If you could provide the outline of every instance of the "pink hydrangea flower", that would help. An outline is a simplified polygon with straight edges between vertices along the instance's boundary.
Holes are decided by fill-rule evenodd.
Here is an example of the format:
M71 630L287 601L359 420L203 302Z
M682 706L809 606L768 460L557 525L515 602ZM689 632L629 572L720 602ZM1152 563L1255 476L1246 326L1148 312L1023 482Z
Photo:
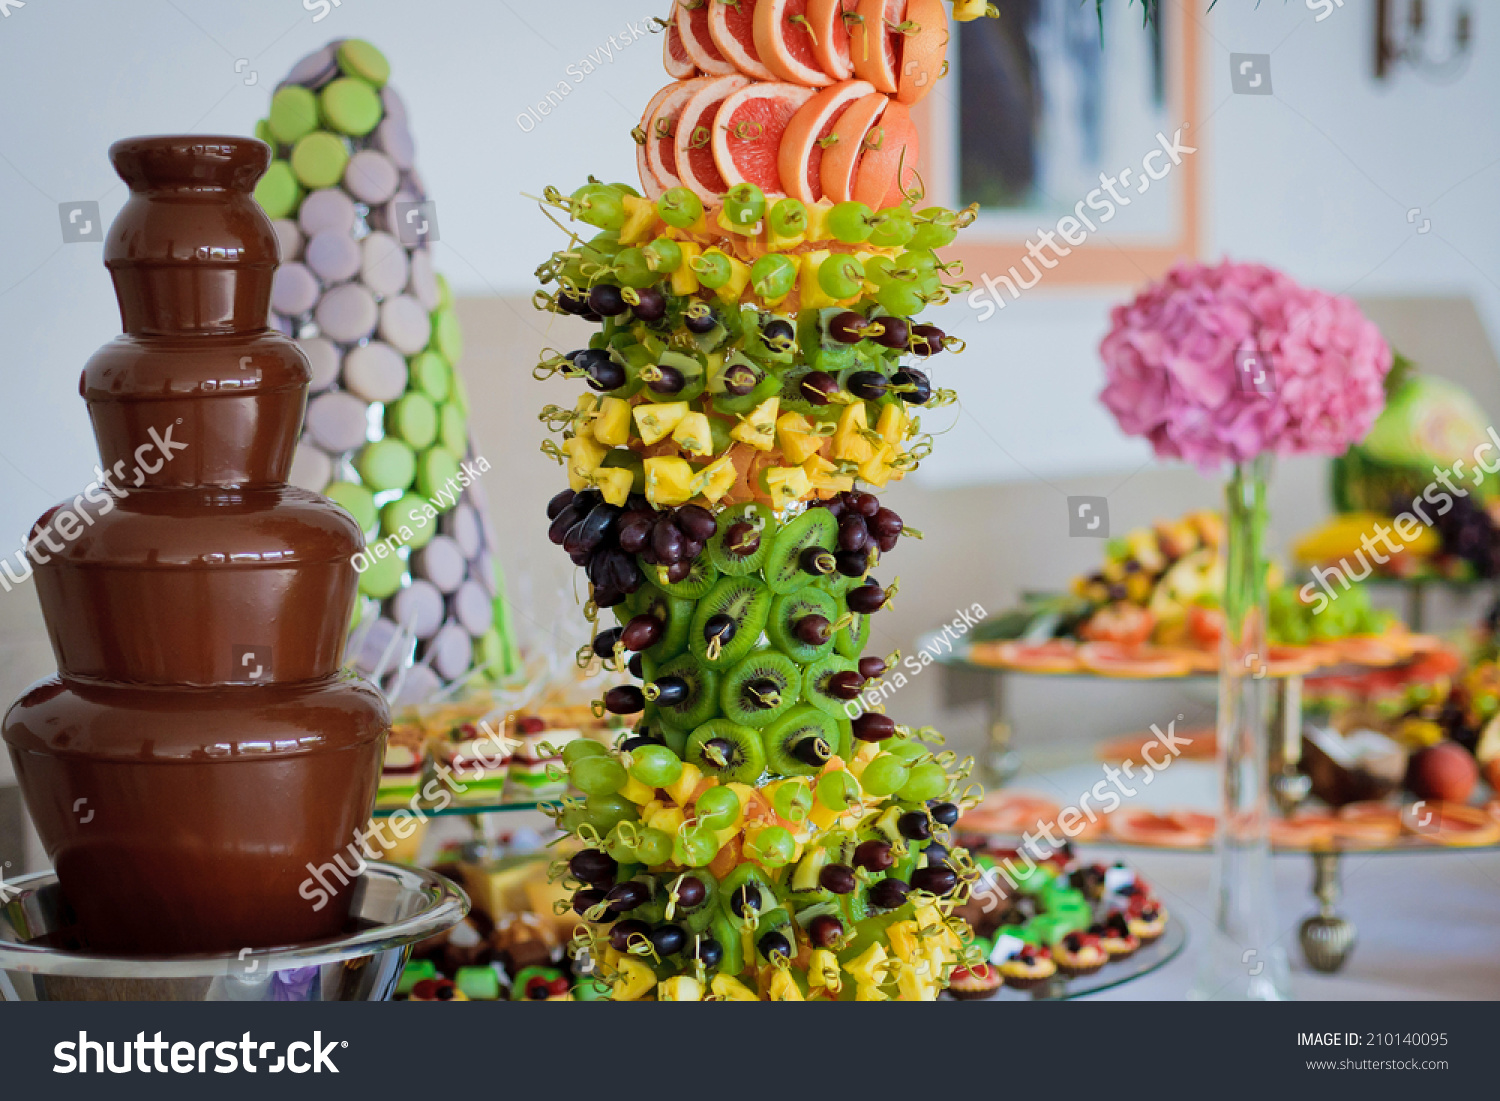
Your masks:
M1383 381L1392 364L1392 352L1379 332L1350 299L1303 287L1287 276L1263 265L1224 261L1218 265L1181 264L1112 313L1112 328L1100 345L1107 381L1100 398L1126 433L1149 438L1158 457L1186 460L1209 474L1226 462L1245 462L1263 453L1339 455L1368 432L1385 403ZM1269 365L1268 381L1256 387L1247 375Z

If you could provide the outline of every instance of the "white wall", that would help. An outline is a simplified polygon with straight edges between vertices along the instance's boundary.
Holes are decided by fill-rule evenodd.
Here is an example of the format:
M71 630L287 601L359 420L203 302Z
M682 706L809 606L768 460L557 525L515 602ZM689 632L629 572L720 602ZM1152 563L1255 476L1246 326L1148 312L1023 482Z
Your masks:
M264 112L273 83L302 54L334 36L366 36L387 52L413 118L422 173L439 206L441 265L461 294L521 293L558 236L522 196L552 183L569 190L591 172L611 180L632 176L635 114L663 80L655 35L603 56L612 33L619 44L628 16L642 26L665 0L582 0L538 5L480 0L348 0L314 24L321 0L200 0L32 0L0 21L0 378L0 551L14 544L40 510L88 482L93 448L75 385L87 354L118 330L97 244L60 245L56 203L95 197L110 218L124 199L104 152L118 136L164 131L245 132ZM1320 287L1364 295L1456 292L1474 295L1492 332L1500 321L1500 212L1490 200L1500 166L1500 9L1479 8L1474 59L1459 82L1439 87L1405 72L1381 87L1370 77L1373 1L1351 0L1320 24L1300 0L1283 3L1222 3L1205 19L1205 122L1196 135L1208 167L1208 254L1267 260ZM1044 285L981 326L964 307L949 308L945 324L969 340L971 352L946 364L939 381L964 393L966 406L923 477L942 484L1131 471L1148 459L1140 444L1122 439L1094 399L1101 382L1094 350L1110 305L1126 288L1055 293ZM1272 52L1273 98L1229 94L1228 53ZM516 117L563 80L574 89L553 115L525 134ZM520 313L515 339L542 344L538 319ZM593 51L601 64L579 84L567 72ZM1449 5L1433 3L1434 24L1448 27ZM1201 11L1206 0L1173 0L1174 10ZM1410 207L1422 208L1416 227L1405 220Z

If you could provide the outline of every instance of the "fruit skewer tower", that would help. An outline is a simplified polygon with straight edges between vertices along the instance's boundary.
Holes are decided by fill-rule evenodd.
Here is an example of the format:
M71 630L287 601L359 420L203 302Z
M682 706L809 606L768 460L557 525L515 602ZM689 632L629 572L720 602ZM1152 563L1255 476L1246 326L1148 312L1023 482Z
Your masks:
M957 290L936 253L972 215L922 206L911 107L944 75L949 15L940 0L679 0L664 31L667 70L676 79L652 99L636 132L641 189L592 181L568 196L549 188L545 201L575 221L569 244L542 266L538 307L599 324L586 349L544 356L536 375L582 380L588 388L576 405L546 407L547 452L565 465L569 486L549 504L550 535L587 574L596 636L579 661L601 660L634 679L607 692L597 708L644 717L614 751L580 740L563 753L578 799L563 804L558 821L583 844L566 866L580 923L574 949L587 951L614 999L933 999L974 953L955 910L978 878L971 859L947 837L963 803L977 794L933 730L912 730L863 702L888 662L864 653L872 619L896 594L873 575L903 534L902 520L873 493L912 469L928 448L917 413L952 400L915 364L959 344L915 315Z

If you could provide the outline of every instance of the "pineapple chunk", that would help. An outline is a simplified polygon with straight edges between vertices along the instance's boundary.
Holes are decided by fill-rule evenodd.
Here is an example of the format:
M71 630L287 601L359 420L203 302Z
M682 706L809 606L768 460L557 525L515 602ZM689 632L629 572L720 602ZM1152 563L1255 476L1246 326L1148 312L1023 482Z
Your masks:
M771 980L769 986L769 995L771 1001L806 1001L789 970L778 970Z
M721 973L714 976L710 988L712 993L722 999L730 1001L758 1001L756 994L737 979Z
M648 240L652 237L657 218L657 207L651 200L626 194L621 198L626 212L626 220L620 231L620 241L622 245L634 245Z
M779 396L769 397L743 418L729 433L732 438L762 451L768 451L775 445L777 416L779 407Z
M608 449L587 435L579 434L563 442L561 449L568 458L567 469L570 488L580 491L589 487L593 481L593 476L602 461Z
M931 974L924 974L916 968L908 966L901 969L897 982L899 992L903 1001L932 1001L936 999L936 988Z
M914 959L918 951L917 924L914 920L897 921L887 928L887 937L894 953L900 960L909 961Z
M690 410L688 402L673 402L636 405L633 412L639 434L646 445L652 445L669 436Z
M674 802L681 806L689 802L703 777L702 771L695 765L690 762L685 762L677 780L665 789Z
M692 485L695 475L692 467L685 459L674 456L660 456L644 460L646 495L651 504L659 506L676 506L687 502L693 496Z
M902 403L898 401L889 403L882 407L877 423L876 432L893 448L899 448L904 438L907 425L907 417ZM598 433L596 428L596 438Z
M808 226L805 237L808 242L818 242L830 240L833 236L827 227L827 217L835 205L831 199L821 199L818 203L808 206Z
M838 302L825 292L819 283L818 274L822 264L832 255L826 250L815 250L802 254L799 280L800 298L799 302L802 309L820 309L835 306Z
M658 986L658 1001L702 1001L703 987L695 977L687 975L679 975L662 981Z
M593 437L600 442L612 446L624 446L629 440L631 411L629 403L623 399L610 397L598 402L597 409L592 425Z
M684 297L696 294L701 286L696 272L692 265L694 260L702 254L701 245L687 241L683 241L678 243L682 251L683 263L677 270L672 273L670 281L673 294Z
M802 498L811 491L811 483L805 471L800 467L774 467L765 471L765 484L774 510L781 511Z
M845 407L833 436L832 454L835 459L863 464L874 454L873 446L862 434L868 427L865 403L857 401Z
M882 991L877 984L861 982L856 986L856 1001L885 1001L890 1000L889 996Z
M719 501L734 485L738 478L738 472L727 455L700 469L694 478L690 487L693 496L701 495L713 503Z
M594 473L594 481L607 503L617 506L624 506L634 484L634 472L629 469L616 467L612 468L599 467Z
M806 473L813 489L822 491L845 492L852 490L853 484L853 476L838 476L834 473L837 469L836 465L819 454L813 454L802 464L802 468Z
M619 1001L631 1001L638 1000L651 991L656 984L656 977L652 968L642 960L631 956L626 956L619 961L618 969L622 979L613 987L612 1000Z
M646 822L649 827L657 829L674 836L685 821L686 815L680 807L674 806L670 807L664 807L660 810Z
M649 787L642 782L627 775L627 782L618 794L632 802L642 806L651 802L655 799L655 790Z
M860 956L844 965L844 969L861 984L870 984L879 985L890 962L883 946L877 942L872 944Z
M811 432L812 425L804 415L794 412L785 412L776 420L777 439L783 453L791 464L803 465L810 456L816 454L822 445L823 438Z
M877 488L883 488L889 481L893 470L891 463L895 456L895 451L890 443L882 443L877 451L872 448L872 456L860 465L859 470L860 477Z
M672 438L686 453L702 457L711 455L713 451L711 431L707 416L700 412L691 412L684 416L673 431Z
M837 958L834 953L826 949L815 949L810 954L807 971L810 990L823 989L835 994L840 991L842 984Z

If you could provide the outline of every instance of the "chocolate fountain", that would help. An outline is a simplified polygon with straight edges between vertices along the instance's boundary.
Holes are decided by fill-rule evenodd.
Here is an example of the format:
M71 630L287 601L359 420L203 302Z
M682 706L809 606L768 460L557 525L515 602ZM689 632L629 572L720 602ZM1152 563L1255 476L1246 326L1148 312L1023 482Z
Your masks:
M5 717L4 735L23 794L74 919L62 948L112 955L228 953L328 940L349 933L359 862L349 848L370 818L390 718L378 692L339 670L357 587L352 558L364 543L356 521L326 498L286 485L306 402L310 367L295 343L267 327L277 238L251 192L270 161L269 147L248 137L131 138L112 146L111 161L132 192L103 248L121 310L124 333L92 356L79 385L88 406L109 490L55 507L37 522L53 539L37 546L36 584L59 672L32 687ZM308 891L309 871L341 859L352 878L347 891Z

